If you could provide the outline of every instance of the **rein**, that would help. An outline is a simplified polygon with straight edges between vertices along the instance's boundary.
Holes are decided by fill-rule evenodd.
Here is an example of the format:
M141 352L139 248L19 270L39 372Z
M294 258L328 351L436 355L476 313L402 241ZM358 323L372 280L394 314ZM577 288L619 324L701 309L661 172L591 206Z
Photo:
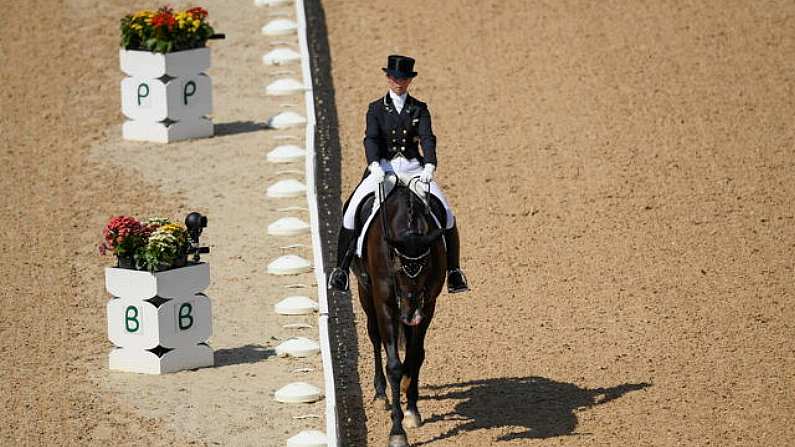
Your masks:
M388 239L387 216L386 197L384 185L382 181L379 185L379 206L381 209L382 230L384 241L387 246L391 248ZM390 268L390 272L392 285L397 304L398 314L400 313L400 296L398 292L396 273L394 269ZM394 264L394 258L391 250L389 250L389 265Z

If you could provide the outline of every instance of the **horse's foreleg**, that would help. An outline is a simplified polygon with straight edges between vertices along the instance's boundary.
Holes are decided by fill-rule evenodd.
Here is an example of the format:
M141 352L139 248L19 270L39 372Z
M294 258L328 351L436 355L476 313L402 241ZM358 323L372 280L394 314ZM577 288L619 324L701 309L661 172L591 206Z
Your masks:
M389 404L386 395L386 379L384 373L382 359L382 340L379 332L378 323L375 315L371 316L368 315L367 327L369 337L372 343L374 359L374 383L375 395L374 400L383 402L385 411L389 409Z
M407 351L406 363L408 366L404 374L404 381L408 381L406 390L407 400L407 409L405 415L405 426L412 428L419 427L422 421L420 413L417 406L419 392L418 391L419 373L425 358L424 341L426 333L427 327L413 328Z
M413 327L403 325L406 345L405 357L403 363L401 382L401 393L406 394L411 382L411 372L413 368L414 359L412 343L413 337Z
M375 391L374 402L381 402L384 409L389 411L389 405L386 396L386 380L384 373L382 359L382 337L379 328L379 317L376 313L372 289L365 287L359 287L359 297L360 303L367 317L367 332L373 347L374 369L374 389Z
M397 331L391 331L390 337L385 337L385 348L387 356L387 373L389 380L392 393L391 406L392 416L392 427L390 432L389 447L404 447L408 446L407 436L403 427L402 423L404 415L401 408L400 397L400 383L402 376L402 367L398 353L398 348Z

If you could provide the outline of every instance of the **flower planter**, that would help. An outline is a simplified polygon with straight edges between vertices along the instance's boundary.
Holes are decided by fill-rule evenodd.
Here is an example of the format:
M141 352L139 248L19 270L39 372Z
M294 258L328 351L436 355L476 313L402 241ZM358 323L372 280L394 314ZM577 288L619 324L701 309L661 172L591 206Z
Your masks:
M206 47L164 54L144 51L120 49L120 65L122 70L128 77L121 81L122 111L128 119L123 126L123 138L129 140L167 142L212 136L214 132L212 121L207 117L212 111L212 96L211 79L204 73L210 66L210 49Z
M117 268L106 268L106 289L113 296L107 305L108 336L114 347L109 356L109 369L142 373L159 374L214 365L213 350L205 343L212 334L211 301L201 292L209 286L209 266L204 262L157 273Z

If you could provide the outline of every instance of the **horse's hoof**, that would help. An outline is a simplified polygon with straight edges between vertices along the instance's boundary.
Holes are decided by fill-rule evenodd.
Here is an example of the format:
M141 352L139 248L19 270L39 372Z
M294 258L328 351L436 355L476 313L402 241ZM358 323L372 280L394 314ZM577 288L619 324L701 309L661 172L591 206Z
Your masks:
M404 414L404 419L403 423L405 427L410 428L417 428L421 426L422 422L419 412L416 412L408 410Z
M400 434L396 435L390 435L388 447L409 447L409 446L406 434Z
M389 401L386 396L376 396L373 398L373 402L376 408L377 408L380 404L384 411L389 411L391 408Z

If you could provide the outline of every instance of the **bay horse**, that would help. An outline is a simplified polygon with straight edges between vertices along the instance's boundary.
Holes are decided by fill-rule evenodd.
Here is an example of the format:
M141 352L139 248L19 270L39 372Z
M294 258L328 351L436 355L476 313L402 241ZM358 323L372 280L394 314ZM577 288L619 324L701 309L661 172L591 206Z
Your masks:
M408 447L408 439L403 426L404 413L401 408L401 391L407 395L406 424L409 429L421 425L421 417L417 407L419 372L425 357L424 340L434 314L437 297L443 288L447 266L442 232L431 214L431 208L411 190L409 186L396 179L395 189L384 199L383 183L380 185L379 206L367 232L361 258L355 260L353 270L357 277L360 303L367 316L367 328L374 352L374 376L375 402L382 402L385 410L391 409L392 424L388 447ZM386 395L386 380L382 363L382 344L386 354L387 361L386 370L391 391L391 407ZM402 363L399 354L399 346L405 341L405 357ZM426 198L429 204L432 199L429 192Z

